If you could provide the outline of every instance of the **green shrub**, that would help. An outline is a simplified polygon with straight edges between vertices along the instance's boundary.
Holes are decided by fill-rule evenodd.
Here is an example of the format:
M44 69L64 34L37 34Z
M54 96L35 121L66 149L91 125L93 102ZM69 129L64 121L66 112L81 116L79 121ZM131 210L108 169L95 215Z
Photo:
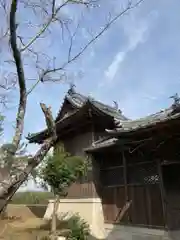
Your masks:
M39 239L41 240L51 240L51 237L49 236L44 236Z
M90 235L89 225L82 219L81 219L79 215L75 215L71 217L70 217L67 222L68 229L70 230L66 236L67 238L67 240L87 240L89 235Z
M57 229L56 231L57 235L63 236L66 237L67 240L87 240L90 235L89 225L77 214L74 215L68 218L66 213L63 217L62 215L62 219L57 219ZM42 230L50 231L51 227L51 220L48 221L39 228Z

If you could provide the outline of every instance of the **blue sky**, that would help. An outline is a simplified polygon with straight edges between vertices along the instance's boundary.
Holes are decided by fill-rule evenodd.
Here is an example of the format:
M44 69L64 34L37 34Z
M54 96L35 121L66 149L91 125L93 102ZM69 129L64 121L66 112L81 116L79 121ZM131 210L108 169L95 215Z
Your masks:
M71 79L76 85L76 90L84 94L90 95L99 100L108 104L113 105L113 100L117 101L124 114L130 118L138 118L153 113L169 106L172 100L168 98L175 93L179 92L180 86L180 14L179 15L180 4L179 0L145 0L141 5L121 18L95 43L75 62L68 67L68 73ZM45 126L43 114L40 109L39 103L43 102L52 107L53 115L56 116L68 88L68 84L62 83L48 83L40 84L29 96L25 124L25 129L23 137L27 136L28 132L32 133L40 130ZM85 12L78 35L74 44L73 52L77 52L90 38L88 31L97 32L99 28L107 18L109 10L114 14L120 10L120 0L101 1L101 7ZM37 42L36 49L44 51L52 56L55 56L58 64L62 63L67 54L67 46L66 37L64 42L61 41L61 33L57 26L52 28L52 34L46 41L42 40ZM6 116L4 141L9 141L13 133L13 129L12 124L15 119L16 103L17 96L15 91L13 93L12 102L14 107L5 112ZM73 17L77 20L81 14L81 8L79 11L74 7L63 9L63 15ZM26 76L35 78L36 76L30 64L26 69ZM22 11L18 19L29 18L31 13L25 15ZM34 152L36 147L33 145L29 147L29 152ZM22 28L22 33L27 34L26 30ZM81 77L77 73L81 71L83 73ZM32 81L28 81L28 86L32 85Z

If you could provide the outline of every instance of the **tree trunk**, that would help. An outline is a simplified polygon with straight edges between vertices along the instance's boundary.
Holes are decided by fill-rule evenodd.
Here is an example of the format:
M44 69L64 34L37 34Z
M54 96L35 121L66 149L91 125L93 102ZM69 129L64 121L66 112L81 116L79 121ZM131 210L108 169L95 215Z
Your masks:
M37 167L46 155L47 153L54 144L54 139L48 139L50 140L46 141L35 155L29 162L26 168L19 173L14 179L10 178L4 179L4 183L6 181L5 185L1 183L0 188L0 214L2 213L4 209L15 193L28 177L29 175L35 167Z
M53 208L52 220L51 225L51 238L52 240L56 240L57 236L56 236L57 220L57 213L59 205L59 201L60 201L59 195L58 194L55 198Z

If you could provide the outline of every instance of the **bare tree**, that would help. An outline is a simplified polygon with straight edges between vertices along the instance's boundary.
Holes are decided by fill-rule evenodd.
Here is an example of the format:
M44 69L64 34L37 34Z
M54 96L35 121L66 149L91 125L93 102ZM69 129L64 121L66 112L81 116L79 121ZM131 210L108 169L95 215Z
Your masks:
M95 34L91 34L89 41L76 52L73 48L75 39L80 28L80 21L76 21L70 16L67 17L64 10L70 7L77 9L84 8L91 12L101 1L99 0L14 0L8 1L4 0L0 0L1 10L4 15L4 24L2 28L0 41L4 43L8 49L6 53L0 55L8 59L3 61L3 66L7 64L11 66L11 77L6 72L4 79L7 79L0 85L0 89L6 93L7 89L17 87L19 94L19 99L14 136L11 145L11 151L6 151L6 158L15 156L19 148L24 128L24 120L27 106L28 96L38 84L48 81L61 81L67 78L67 66L82 56L86 49L90 46L116 22L119 18L132 9L138 6L144 0L139 0L135 2L132 0L127 1L125 6L117 13L113 14L109 14L108 19L102 27ZM52 116L51 109L42 103L40 105L45 117L47 126L52 136L44 142L35 155L28 159L28 163L15 174L11 174L6 170L6 174L1 174L0 191L0 213L4 208L10 199L33 170L43 159L49 150L55 143L57 139L55 128L55 123ZM67 50L67 57L61 56L61 52L59 53L61 61L57 60L55 57L41 51L40 46L42 42L46 42L47 35L51 35L53 31L58 31L61 30L62 42L64 37L69 43ZM35 67L36 71L33 77L26 74L27 69L31 64ZM30 78L33 78L33 84L29 84ZM80 13L80 19L84 19L84 15ZM27 10L29 15L26 18L25 9ZM25 23L20 22L23 17L25 18ZM0 172L2 173L4 169L0 167ZM23 30L26 29L25 35ZM8 41L3 40L8 38Z

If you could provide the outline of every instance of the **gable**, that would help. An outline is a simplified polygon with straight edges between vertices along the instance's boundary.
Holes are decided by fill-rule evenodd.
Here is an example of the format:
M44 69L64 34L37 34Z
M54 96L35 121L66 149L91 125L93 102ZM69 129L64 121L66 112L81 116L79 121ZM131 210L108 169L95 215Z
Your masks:
M57 116L56 121L56 122L63 118L64 117L69 115L77 110L77 108L76 108L66 99L65 99L63 104Z
M89 108L94 112L94 116L101 116L101 121L104 123L105 119L109 119L112 123L110 127L107 126L108 129L111 129L115 127L114 121L117 120L122 121L127 120L127 119L118 108L117 103L115 107L110 106L97 101L90 97L87 97L81 94L76 92L74 89L70 89L64 99L64 101L59 111L55 120L57 129L61 129L62 132L63 128L66 133L66 131L67 126L69 129L69 125L73 126L73 122L75 121L76 122L80 120L84 121L82 118L89 116ZM49 136L48 134L48 130L46 129L44 130L30 135L26 138L31 142L41 143Z

